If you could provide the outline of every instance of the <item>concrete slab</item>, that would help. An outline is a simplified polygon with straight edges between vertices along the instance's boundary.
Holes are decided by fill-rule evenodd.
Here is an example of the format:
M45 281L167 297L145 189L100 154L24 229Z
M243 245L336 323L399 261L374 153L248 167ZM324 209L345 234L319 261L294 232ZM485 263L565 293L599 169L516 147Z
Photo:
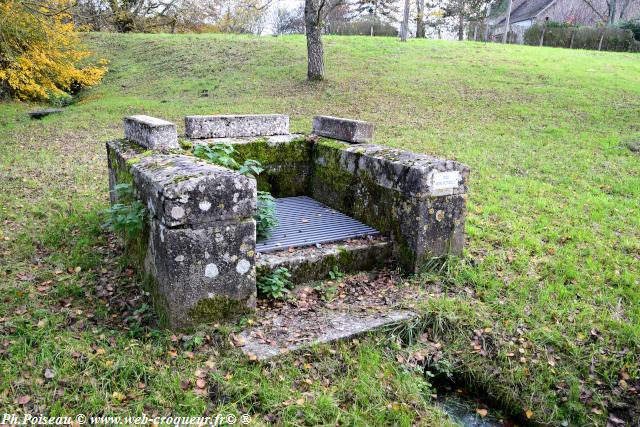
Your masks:
M417 316L415 312L404 310L392 310L388 312L360 315L355 313L333 312L322 313L312 319L301 319L298 326L307 328L308 330L317 331L317 335L312 334L306 337L302 337L296 332L287 333L279 338L287 340L291 343L283 347L271 344L267 336L257 334L251 330L246 330L239 335L246 344L241 347L243 352L249 356L256 356L258 360L266 360L285 353L314 345L352 338L371 331L400 322L409 320ZM273 320L274 324L285 328L289 321L284 315Z
M259 320L258 324L241 332L233 342L247 355L261 361L270 359L281 354L324 343L347 339L381 328L410 320L418 316L406 303L421 297L414 287L398 285L398 278L384 269L379 274L362 273L337 280L329 280L312 287L299 287L293 292L289 301L272 304L263 301L258 305L256 316Z

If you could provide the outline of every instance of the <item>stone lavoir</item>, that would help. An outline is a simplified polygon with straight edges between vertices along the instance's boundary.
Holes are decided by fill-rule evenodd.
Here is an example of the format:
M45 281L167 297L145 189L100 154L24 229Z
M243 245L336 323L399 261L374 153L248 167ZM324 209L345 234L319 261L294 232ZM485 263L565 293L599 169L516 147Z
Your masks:
M344 272L375 269L391 260L409 274L434 258L461 254L463 246L468 167L458 162L373 144L374 127L371 123L325 116L314 117L311 135L290 134L288 115L189 116L185 118L185 139L180 145L175 124L148 116L131 116L124 119L125 138L107 142L110 191L112 204L118 201L114 186L127 182L146 207L148 219L141 237L135 245L139 267L162 325L179 330L200 323L233 319L250 311L256 305L256 278L280 267L289 268L295 283L324 279L334 267ZM179 147L220 143L233 144L238 162L250 159L259 160L264 170L255 180L236 171L202 161ZM256 241L257 190L269 191L275 197L279 223L264 241Z

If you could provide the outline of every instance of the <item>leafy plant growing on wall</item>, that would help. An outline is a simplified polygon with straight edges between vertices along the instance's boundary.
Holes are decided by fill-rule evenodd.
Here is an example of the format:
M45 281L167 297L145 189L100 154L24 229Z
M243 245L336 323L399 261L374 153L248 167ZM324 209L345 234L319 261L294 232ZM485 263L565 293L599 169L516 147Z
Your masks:
M259 161L251 159L247 159L239 169L239 173L249 177L255 179L257 175L258 175L265 170L261 167L261 163Z
M234 158L235 150L231 144L200 144L195 146L192 152L194 156L208 161L214 164L233 169L246 176L255 179L264 169L259 161L247 158L241 166ZM262 191L258 191L258 206L257 213L255 217L256 223L256 231L258 239L263 239L269 237L271 229L279 224L276 213L275 198L268 192Z
M104 210L107 217L104 227L128 240L135 239L142 231L144 226L146 210L143 204L135 198L133 187L131 184L117 184L113 190L119 202Z
M256 220L256 232L258 239L263 239L269 237L271 234L271 230L279 224L276 212L275 200L269 192L258 191L258 200L257 213L255 218Z
M276 299L283 299L287 297L289 293L289 290L293 288L293 284L290 280L291 274L287 268L279 267L271 274L267 276L259 278L257 281L257 287L260 294L269 298Z
M197 157L208 161L214 164L236 170L241 167L233 157L235 151L232 145L228 144L197 144L193 150L193 155Z

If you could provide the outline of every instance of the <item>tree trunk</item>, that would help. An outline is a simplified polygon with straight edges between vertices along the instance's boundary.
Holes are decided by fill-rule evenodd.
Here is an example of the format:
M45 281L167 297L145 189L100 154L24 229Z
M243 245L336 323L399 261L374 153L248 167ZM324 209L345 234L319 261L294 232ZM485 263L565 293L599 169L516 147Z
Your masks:
M465 5L464 0L459 0L458 21L458 40L460 41L464 40L464 7Z
M404 12L401 30L401 41L406 42L408 37L408 33L409 13L409 1L411 0L405 0L404 8Z
M308 61L308 80L312 81L324 79L324 61L323 46L321 36L320 13L318 6L314 0L305 0L305 26L307 43Z
M619 18L617 19L622 20L625 16L625 14L631 2L630 0L625 0L622 4L619 15Z
M503 44L506 44L508 39L508 34L510 26L510 17L512 10L512 4L513 6L512 0L509 0L508 3L506 18L505 28L503 36L503 41L502 39Z
M606 28L603 28L601 36L599 42L598 47L598 51L601 51L603 43L604 36L605 34Z
M609 14L608 25L613 25L615 21L616 17L616 12L617 0L611 0Z
M489 25L488 21L491 14L491 5L489 2L487 9L487 13L485 21L485 26L484 41L487 42L488 42L489 32Z
M474 27L473 40L476 41L477 41L478 22L476 22Z
M544 38L546 30L546 24L545 24L542 29L542 30L539 42L539 46L542 47L544 46Z
M576 31L577 30L573 29L571 36L570 42L569 49L572 49L573 47L575 37L575 33Z
M425 36L424 10L424 0L416 0L417 13L416 20L416 38L424 38Z

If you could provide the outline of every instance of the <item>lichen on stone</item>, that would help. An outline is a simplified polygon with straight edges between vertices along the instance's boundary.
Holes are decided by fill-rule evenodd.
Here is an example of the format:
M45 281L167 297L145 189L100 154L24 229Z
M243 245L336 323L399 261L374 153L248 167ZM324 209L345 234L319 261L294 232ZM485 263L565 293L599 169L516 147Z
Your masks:
M247 299L239 300L220 295L214 295L210 297L202 299L193 307L189 311L189 316L193 322L198 323L231 322L249 314L254 311L247 306Z

